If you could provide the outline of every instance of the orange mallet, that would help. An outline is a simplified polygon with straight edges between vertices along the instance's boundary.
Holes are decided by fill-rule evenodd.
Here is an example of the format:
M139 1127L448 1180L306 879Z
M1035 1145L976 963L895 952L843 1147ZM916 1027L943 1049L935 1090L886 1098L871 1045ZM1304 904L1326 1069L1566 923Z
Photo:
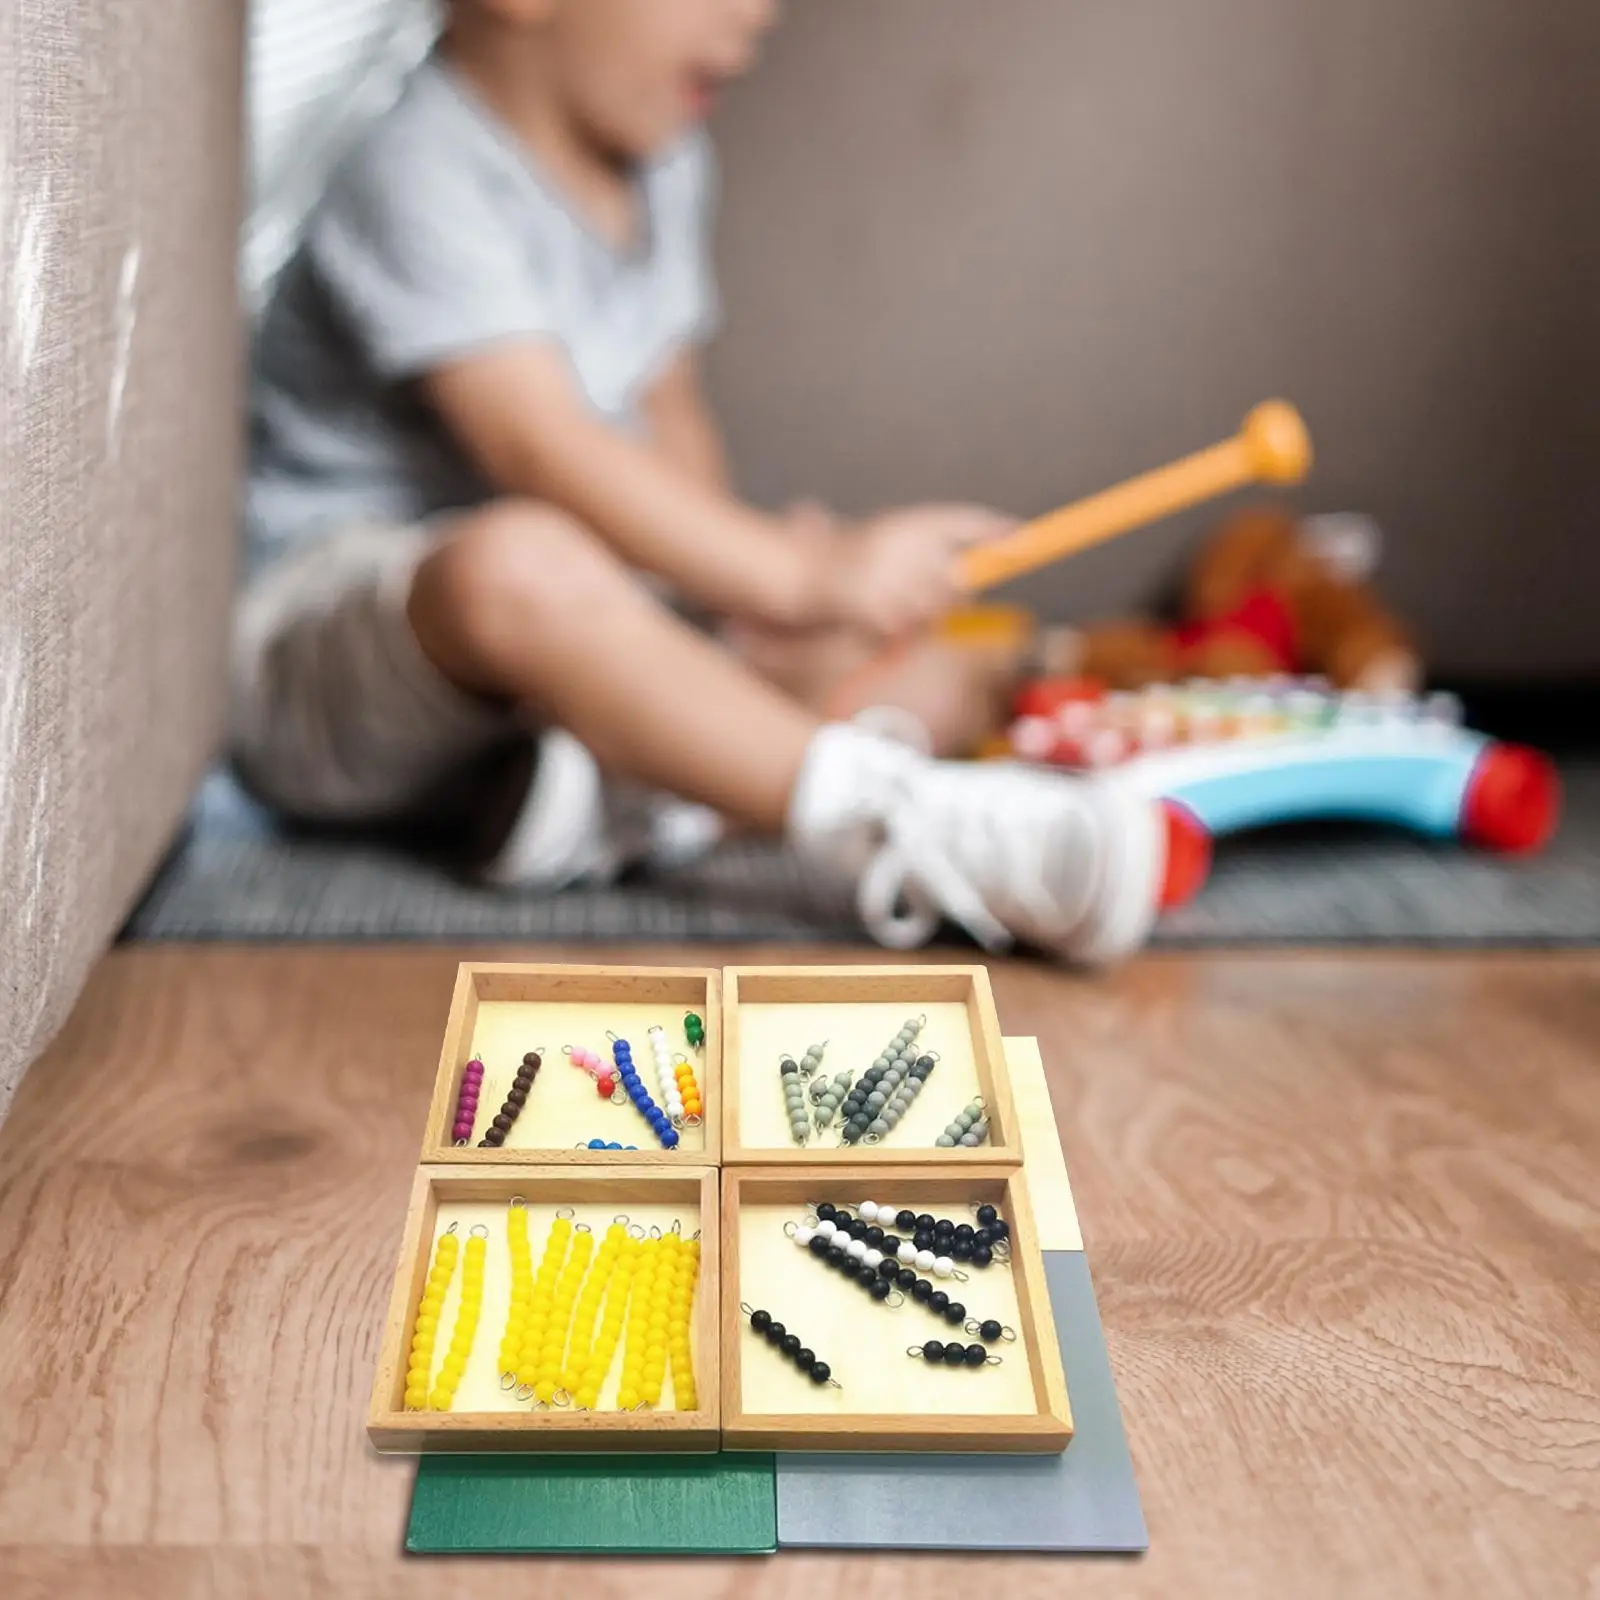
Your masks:
M1199 503L1256 483L1295 484L1305 479L1312 461L1311 439L1299 413L1285 401L1268 401L1252 410L1235 437L1034 520L1006 537L969 551L963 560L963 584L968 591L977 594Z

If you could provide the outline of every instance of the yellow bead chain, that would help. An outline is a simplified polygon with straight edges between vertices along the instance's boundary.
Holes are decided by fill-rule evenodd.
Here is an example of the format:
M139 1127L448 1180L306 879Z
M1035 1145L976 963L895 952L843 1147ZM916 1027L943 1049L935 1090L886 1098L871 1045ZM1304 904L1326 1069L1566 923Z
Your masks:
M591 1348L574 1397L575 1404L581 1409L592 1410L597 1407L619 1342L623 1335L625 1314L629 1304L633 1278L641 1250L641 1241L632 1237L625 1237L608 1286L599 1332Z
M648 1339L648 1327L654 1300L654 1284L658 1271L662 1242L659 1236L640 1242L628 1303L623 1364L617 1400L618 1409L625 1411L636 1409L642 1401Z
M536 1364L534 1391L537 1401L549 1405L561 1387L563 1359L577 1296L592 1256L594 1244L593 1232L584 1224L575 1231L570 1253L561 1274L545 1329L542 1346Z
M668 1314L682 1250L681 1235L674 1228L661 1238L657 1270L652 1280L649 1298L643 1377L640 1387L641 1399L649 1406L659 1406L664 1385L667 1361Z
M576 1399L588 1361L604 1294L627 1237L626 1219L618 1219L609 1227L596 1252L594 1263L585 1280L578 1298L568 1342L561 1382L566 1393Z
M558 1213L552 1224L531 1293L528 1314L522 1328L522 1342L514 1370L518 1399L527 1399L533 1395L538 1375L538 1366L557 1285L573 1235L573 1225L570 1213Z
M432 1362L439 1321L458 1257L460 1248L454 1223L437 1242L419 1306L410 1353L404 1402L407 1410L427 1410L432 1384Z
M526 1202L515 1198L508 1209L506 1224L511 1277L510 1304L499 1359L503 1388L514 1388L516 1381L515 1375L532 1306L533 1280Z
M461 1293L452 1340L429 1398L430 1409L449 1412L470 1356L481 1314L487 1246L487 1229L480 1226L472 1230L463 1254Z
M690 1337L692 1306L698 1278L701 1246L698 1238L686 1242L679 1253L677 1273L670 1300L667 1350L670 1359L675 1410L693 1411L698 1409L697 1389L694 1375Z

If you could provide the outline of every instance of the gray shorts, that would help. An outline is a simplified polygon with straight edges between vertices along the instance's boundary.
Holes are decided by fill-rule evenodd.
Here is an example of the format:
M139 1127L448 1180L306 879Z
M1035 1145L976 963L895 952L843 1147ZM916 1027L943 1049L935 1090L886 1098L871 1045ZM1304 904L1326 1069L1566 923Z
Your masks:
M439 536L427 527L350 526L281 559L247 585L237 611L231 666L231 755L241 779L257 796L284 813L307 820L349 822L397 820L426 809L431 795L485 753L526 734L526 724L513 707L496 705L456 688L426 658L409 624L407 602L415 569Z

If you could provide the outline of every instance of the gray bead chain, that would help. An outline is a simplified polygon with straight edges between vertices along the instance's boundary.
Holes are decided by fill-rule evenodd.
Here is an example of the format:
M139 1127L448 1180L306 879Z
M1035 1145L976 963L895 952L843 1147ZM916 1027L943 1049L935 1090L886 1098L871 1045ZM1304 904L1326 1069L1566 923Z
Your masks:
M785 1055L780 1062L780 1079L786 1102L786 1111L794 1141L797 1145L805 1145L810 1135L810 1127L805 1104L805 1090L800 1067L792 1056Z
M809 1082L820 1068L828 1041L810 1045L799 1063L801 1077Z
M882 1109L868 1126L863 1142L874 1145L894 1129L909 1110L937 1062L937 1056L925 1054L911 1064L903 1081L899 1083Z
M976 1099L963 1110L935 1141L938 1148L952 1148L958 1146L975 1148L983 1144L989 1132L983 1099Z
M886 1135L900 1118L890 1116L890 1107L915 1076L921 1061L914 1061L914 1044L926 1022L925 1015L908 1020L856 1083L840 1109L843 1117L842 1141L852 1145L865 1140L875 1143ZM922 1057L931 1064L934 1058Z
M810 1086L810 1095L815 1111L815 1126L818 1133L822 1132L830 1126L850 1087L851 1077L848 1071L838 1073L831 1082L823 1074L816 1077Z

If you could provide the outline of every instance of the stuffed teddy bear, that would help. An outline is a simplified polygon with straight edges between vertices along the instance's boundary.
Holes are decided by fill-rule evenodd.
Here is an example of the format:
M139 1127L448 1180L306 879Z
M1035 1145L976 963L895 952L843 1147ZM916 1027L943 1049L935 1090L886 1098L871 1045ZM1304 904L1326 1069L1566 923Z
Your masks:
M1047 632L1042 645L1049 673L1095 679L1114 689L1132 690L1191 677L1222 678L1290 673L1325 675L1336 687L1378 693L1417 691L1422 666L1405 628L1384 610L1365 582L1376 562L1377 529L1364 519L1348 517L1299 518L1283 508L1261 507L1240 511L1225 521L1196 558L1185 586L1181 621L1173 627L1142 619Z

